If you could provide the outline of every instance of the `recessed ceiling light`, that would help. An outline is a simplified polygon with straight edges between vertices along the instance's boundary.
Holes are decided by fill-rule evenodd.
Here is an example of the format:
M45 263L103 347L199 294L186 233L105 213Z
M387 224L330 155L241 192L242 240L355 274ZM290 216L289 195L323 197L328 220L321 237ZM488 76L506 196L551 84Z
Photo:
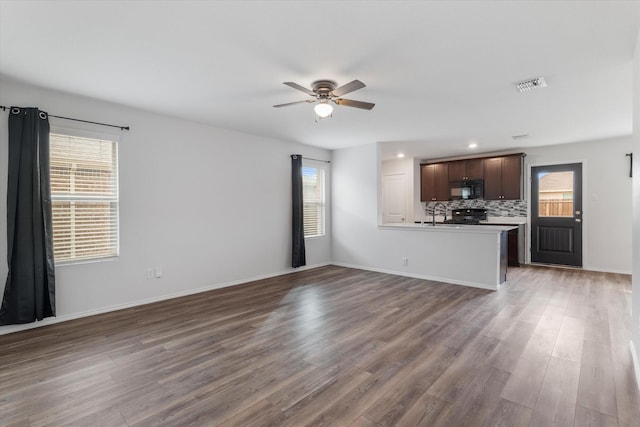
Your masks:
M521 92L527 92L535 89L542 88L547 86L545 79L542 77L539 77L515 83L515 87Z
M405 157L404 153L398 153L397 156L399 158L403 158Z
M477 148L478 144L474 142L470 143L469 143L468 147L472 149L475 148Z

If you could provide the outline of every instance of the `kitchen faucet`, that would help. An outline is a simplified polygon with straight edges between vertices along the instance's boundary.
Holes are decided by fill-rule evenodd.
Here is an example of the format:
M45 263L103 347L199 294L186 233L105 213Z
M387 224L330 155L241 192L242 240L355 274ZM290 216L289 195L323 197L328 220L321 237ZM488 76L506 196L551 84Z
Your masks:
M432 215L433 213L432 221L432 225L435 226L436 224L435 215L436 217L436 208L439 204L440 205L444 208L444 221L448 220L447 219L446 211L447 207L444 203L440 202L436 202L433 207Z

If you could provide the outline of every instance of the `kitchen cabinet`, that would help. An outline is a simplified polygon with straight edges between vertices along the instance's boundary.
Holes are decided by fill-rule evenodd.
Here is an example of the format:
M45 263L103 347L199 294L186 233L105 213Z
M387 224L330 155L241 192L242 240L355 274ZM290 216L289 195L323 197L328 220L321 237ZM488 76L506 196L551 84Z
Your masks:
M518 155L487 158L483 160L484 164L484 200L518 200L522 198L521 192L522 188L522 155Z
M518 223L518 227L512 229L507 232L507 244L506 248L507 264L508 266L517 267L521 266L520 262L524 257L523 253L524 249L523 239L524 237L524 225ZM489 223L480 223L480 227L489 225L496 226L514 226L514 223L498 223L493 222Z
M449 186L448 163L435 163L431 164L421 165L421 201L425 202L436 201L445 201L449 200Z
M519 244L518 240L519 236L519 229L508 230L508 235L507 237L508 241L507 246L508 266L520 267L519 256Z
M483 179L484 173L484 165L483 160L478 158L479 159L470 159L448 162L449 177L449 181L479 180Z

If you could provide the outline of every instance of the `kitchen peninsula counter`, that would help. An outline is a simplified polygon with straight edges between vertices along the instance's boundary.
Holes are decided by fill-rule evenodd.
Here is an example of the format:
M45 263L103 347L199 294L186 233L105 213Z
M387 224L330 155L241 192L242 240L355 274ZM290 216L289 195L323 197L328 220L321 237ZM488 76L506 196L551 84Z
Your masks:
M480 220L478 225L523 225L527 224L527 217L486 217L488 219ZM420 218L416 219L416 222L422 222L426 223L431 224L433 220L431 216ZM440 215L436 215L436 223L444 223L444 216ZM384 224L385 226L400 225L399 223L388 224Z
M382 232L382 236L389 246L390 252L397 255L397 259L388 259L384 261L390 266L385 271L396 274L492 290L497 290L507 281L507 231L518 228L519 224L507 225L494 225L438 224L434 226L430 223L394 223L378 225L378 229Z
M436 223L435 227L431 222L416 224L406 223L399 223L383 224L378 227L384 229L388 228L393 229L409 229L414 230L439 232L444 231L453 231L467 233L476 233L493 234L518 228L518 224L509 225L482 223L477 225L459 224L450 224Z

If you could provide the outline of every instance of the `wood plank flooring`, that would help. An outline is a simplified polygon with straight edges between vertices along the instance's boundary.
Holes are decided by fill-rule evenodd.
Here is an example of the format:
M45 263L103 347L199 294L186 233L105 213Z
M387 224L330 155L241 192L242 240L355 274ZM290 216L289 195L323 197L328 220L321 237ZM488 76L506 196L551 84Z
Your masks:
M509 283L496 292L359 270L330 266L22 332L0 336L0 425L5 426L344 426L640 426L640 398L629 353L631 288L630 276L535 267L509 269Z

